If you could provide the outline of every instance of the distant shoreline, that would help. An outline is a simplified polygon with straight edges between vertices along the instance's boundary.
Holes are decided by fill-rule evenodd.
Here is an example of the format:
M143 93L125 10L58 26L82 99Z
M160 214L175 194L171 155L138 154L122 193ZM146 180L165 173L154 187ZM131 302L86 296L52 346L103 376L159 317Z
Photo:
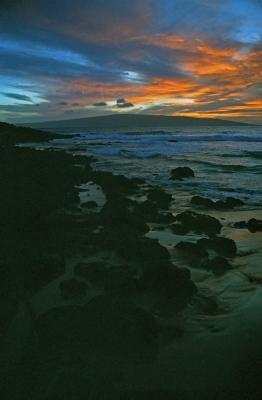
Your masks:
M47 121L36 123L18 124L21 126L27 126L35 128L50 129L76 128L81 129L137 129L146 128L155 130L159 128L164 129L180 127L195 127L203 126L207 127L220 126L253 126L255 125L232 121L208 118L199 118L176 116L154 115L132 114L110 114L112 115L64 120L52 121Z

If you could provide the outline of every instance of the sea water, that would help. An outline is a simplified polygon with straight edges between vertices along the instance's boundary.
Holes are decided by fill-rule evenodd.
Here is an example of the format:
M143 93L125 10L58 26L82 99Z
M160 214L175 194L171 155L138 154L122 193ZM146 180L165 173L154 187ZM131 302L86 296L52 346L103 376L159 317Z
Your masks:
M76 154L91 154L97 158L96 168L109 170L115 173L144 178L150 183L159 184L177 192L177 195L186 192L190 195L197 194L217 199L227 196L237 197L249 204L257 205L261 203L262 189L262 126L244 126L242 127L188 127L170 130L164 128L160 130L144 129L127 132L123 130L97 131L84 130L72 132L68 138L54 141L52 146L65 149ZM196 178L175 183L169 180L171 170L178 166L187 166L193 169Z

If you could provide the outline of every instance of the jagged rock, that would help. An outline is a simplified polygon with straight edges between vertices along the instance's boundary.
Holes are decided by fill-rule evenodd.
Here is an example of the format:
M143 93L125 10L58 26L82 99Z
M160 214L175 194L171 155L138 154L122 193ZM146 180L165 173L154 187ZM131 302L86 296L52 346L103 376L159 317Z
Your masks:
M97 296L91 300L88 304L84 306L84 313L86 321L89 325L89 330L87 338L93 348L97 349L101 354L108 353L112 354L116 357L120 357L126 359L135 359L138 361L151 361L156 358L158 352L157 337L157 327L155 319L151 314L144 310L137 307L128 301L124 301L122 298L118 301L109 296Z
M233 257L235 256L237 252L237 248L235 242L231 239L220 237L212 237L214 238L205 239L207 238L200 239L197 243L205 249L209 249L214 251L218 254L225 257Z
M185 226L179 223L180 224L172 224L170 227L173 232L174 233L178 235L186 235L188 232L188 228Z
M91 174L90 178L94 181L94 182L102 187L105 193L113 193L132 194L136 193L139 188L137 180L133 179L129 179L123 175L113 175L112 173L105 171L96 171Z
M210 199L206 198L196 195L197 196L193 196L191 200L191 204L193 204L201 207L208 208L213 208L214 206L214 202Z
M208 215L196 213L191 211L186 211L176 215L176 220L183 226L184 230L188 232L192 231L198 233L205 233L210 236L220 233L222 225L217 219Z
M254 233L260 231L262 231L262 220L258 220L258 219L253 218L248 221L247 226L250 232Z
M206 267L209 269L211 269L213 273L219 275L224 273L230 269L232 268L229 262L224 257L218 256L212 259L208 262Z
M244 205L243 201L242 200L231 197L228 197L224 200L220 200L216 202L215 203L216 208L219 209L231 209L235 207L238 207Z
M122 267L110 268L107 272L106 276L104 289L106 293L112 296L128 296L132 295L136 293L138 288L138 283L136 279L131 274L127 267L123 266Z
M83 203L80 205L84 208L93 209L91 208L96 208L98 206L96 202L94 201L88 201Z
M173 222L175 218L174 217L171 213L167 213L159 212L159 208L156 203L150 200L147 200L143 202L136 205L135 212L140 218L146 222L163 223L164 225L164 223L168 224Z
M197 195L192 197L191 202L192 204L205 208L215 209L222 210L231 209L235 207L242 206L244 203L239 199L234 198L232 197L228 197L224 200L213 201L213 200L200 196Z
M106 274L106 269L103 263L101 262L90 262L86 263L80 263L76 265L74 269L74 273L78 276L85 279L90 282L96 284L104 281Z
M194 298L194 305L198 307L201 311L207 314L214 315L218 313L219 307L218 303L216 299L210 296L208 296L198 293Z
M169 209L168 208L172 199L172 195L166 192L161 188L151 188L148 192L147 194L148 200L155 202L159 208L165 209Z
M54 280L65 273L65 262L63 257L56 255L49 255L38 259L33 259L27 262L26 268L24 272L24 278L26 281L26 287L30 290L38 290L43 286Z
M240 229L248 229L250 232L255 233L258 231L262 231L262 220L258 220L258 219L253 218L248 221L249 222L242 221L236 222L234 225L235 228Z
M247 222L243 221L240 221L233 224L234 228L241 229L247 229Z
M127 228L140 234L144 234L148 232L149 228L141 217L135 212L128 208L133 206L133 202L128 199L121 199L112 197L108 200L102 209L100 216L102 224L106 226L108 225L114 227L115 231L119 226L129 227Z
M194 172L191 168L187 167L177 167L171 171L171 179L176 180L181 180L185 178L195 177Z
M60 283L59 288L60 286L61 296L65 299L73 299L78 297L82 297L86 295L87 286L85 282L72 278L73 279L64 280Z
M167 262L156 262L153 258L151 262L144 271L141 280L143 290L154 293L157 297L161 304L167 307L171 306L174 311L179 311L186 307L188 303L197 290L196 287L190 278L190 271L186 269L180 269Z
M183 241L181 242L180 242L174 247L178 250L184 253L189 257L195 257L204 258L208 256L208 254L206 250L201 246L197 243Z
M170 256L168 250L164 247L160 245L157 239L150 239L145 237L137 238L133 237L126 240L122 238L124 240L118 242L117 251L119 255L128 260L128 259L142 263L152 262L150 260L169 260Z
M88 327L85 321L82 307L78 306L73 306L65 306L54 308L44 314L40 315L36 322L36 329L38 336L39 349L42 350L44 356L58 353L62 350L64 352L70 352L75 345L85 343L86 339L86 335L88 331Z

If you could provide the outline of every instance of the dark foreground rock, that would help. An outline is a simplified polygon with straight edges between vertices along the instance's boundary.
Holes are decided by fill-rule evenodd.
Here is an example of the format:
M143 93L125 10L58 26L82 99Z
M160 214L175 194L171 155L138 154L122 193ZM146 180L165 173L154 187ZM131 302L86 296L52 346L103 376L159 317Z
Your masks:
M247 226L250 231L250 232L254 233L260 231L262 231L262 220L258 220L258 219L253 218L248 221Z
M97 208L98 204L94 201L88 201L83 203L82 202L81 207L89 209L92 209Z
M139 184L144 182L136 179L129 179L122 175L115 175L109 172L105 171L95 171L90 174L90 179L97 184L101 186L106 194L110 194L114 193L119 194L133 194L137 192L139 188Z
M96 284L104 282L106 274L106 268L104 264L104 263L98 261L96 262L82 263L78 263L74 268L74 274L78 276L85 279L89 282L93 284Z
M237 252L237 248L235 242L231 239L220 237L216 237L208 239L204 238L199 240L198 241L197 243L205 249L213 250L214 251L218 254L222 256L232 258L230 257L235 257Z
M168 209L169 206L172 199L172 195L168 193L161 188L152 188L148 191L147 195L148 199L149 200L153 202L157 205L157 207L164 209Z
M226 258L219 256L217 256L210 260L207 264L207 269L211 269L213 273L217 275L221 275L231 269L232 269L232 267Z
M140 283L144 291L153 293L156 299L157 308L165 312L168 311L177 312L183 310L190 301L193 295L197 292L197 288L190 278L190 271L187 269L181 269L176 267L170 263L156 262L153 258L150 265L145 266Z
M187 167L177 167L171 171L171 179L176 180L184 180L182 179L187 178L194 177L195 176L194 172L191 168Z
M208 215L196 213L191 211L186 211L176 215L176 220L181 226L181 230L187 233L191 231L198 233L204 233L210 236L215 235L220 233L222 225L217 219Z
M239 199L238 199L231 197L227 197L226 199L222 200L214 201L210 199L200 196L196 195L198 196L193 196L191 200L191 204L193 204L199 207L212 209L221 210L225 210L230 209L244 205L244 203Z
M238 229L247 229L252 233L261 232L262 230L262 221L254 218L253 218L248 221L249 222L241 221L234 224L234 227Z
M60 284L59 288L60 286L61 296L65 299L71 299L80 298L86 295L87 287L86 283L82 281L72 278L73 279L63 280Z
M131 269L129 272L128 266L119 266L121 267L116 267L108 269L105 279L104 289L105 293L106 293L112 296L121 298L125 299L126 297L130 298L130 297L138 292L139 282L138 284L138 279L134 277L134 273Z
M37 329L42 350L49 353L54 351L56 354L60 352L66 352L69 356L72 351L81 353L84 352L86 359L94 352L97 353L97 357L102 357L106 354L111 354L115 360L122 358L125 360L150 361L156 357L158 351L157 340L157 326L154 317L149 313L135 306L128 302L119 302L115 301L109 296L97 296L83 307L69 306L53 309L41 316L37 322Z
M208 256L208 252L200 245L197 243L195 243L183 241L181 242L180 242L174 247L178 250L182 252L187 256L189 257L193 257L204 258Z

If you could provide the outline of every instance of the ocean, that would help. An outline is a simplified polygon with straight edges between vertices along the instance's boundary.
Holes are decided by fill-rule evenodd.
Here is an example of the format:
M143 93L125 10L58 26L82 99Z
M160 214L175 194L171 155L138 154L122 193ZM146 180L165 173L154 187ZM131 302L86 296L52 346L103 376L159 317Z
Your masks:
M53 141L51 146L57 149L62 148L77 154L93 154L97 159L96 168L108 170L112 172L129 176L143 178L150 183L163 186L168 190L175 190L178 197L183 197L186 193L190 196L196 194L216 199L231 196L239 198L249 205L257 205L261 203L262 187L262 126L244 126L242 127L201 127L153 130L140 130L125 132L120 130L110 131L94 131L84 130L73 132L65 139ZM170 170L178 166L187 166L193 169L195 173L195 178L181 182L170 181Z

